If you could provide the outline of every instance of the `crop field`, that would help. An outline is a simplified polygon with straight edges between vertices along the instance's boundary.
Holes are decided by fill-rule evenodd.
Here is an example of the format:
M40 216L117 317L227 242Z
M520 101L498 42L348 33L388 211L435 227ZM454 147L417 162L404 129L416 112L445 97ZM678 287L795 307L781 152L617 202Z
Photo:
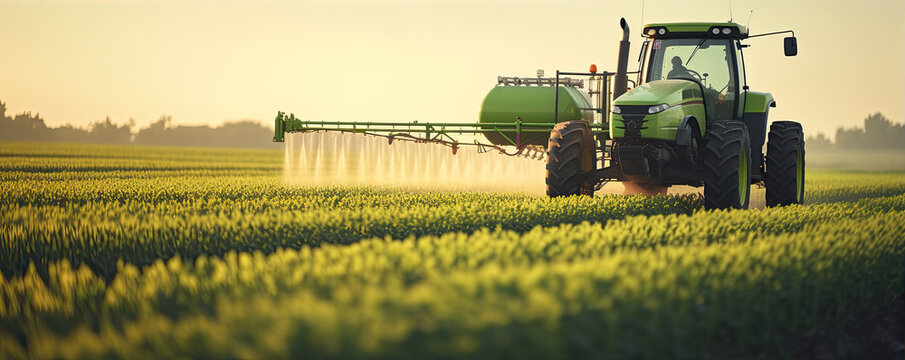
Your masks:
M550 199L520 192L459 192L417 187L335 186L308 187L285 181L283 151L0 143L0 358L203 357L226 358L690 358L791 357L797 340L818 335L903 300L905 285L905 172L808 171L805 205L740 211L704 211L701 197L693 193L653 197L612 195ZM840 349L839 357L864 357L868 348Z

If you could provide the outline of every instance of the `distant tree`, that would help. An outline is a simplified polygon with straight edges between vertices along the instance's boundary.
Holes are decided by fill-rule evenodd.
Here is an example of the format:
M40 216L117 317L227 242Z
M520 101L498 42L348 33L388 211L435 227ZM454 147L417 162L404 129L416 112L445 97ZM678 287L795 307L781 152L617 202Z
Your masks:
M838 128L836 134L836 149L905 149L905 125L893 123L879 112L871 114L864 119L864 129L854 128L850 129Z
M11 119L5 115L5 104L4 106L4 115L0 120L0 140L17 141L46 141L50 140L50 133L40 114L33 115L29 112L25 112L18 114Z
M92 122L89 127L89 141L94 143L111 144L130 144L132 140L132 136L128 125L119 125L112 122L111 118L108 116L102 121Z
M840 149L846 149L859 148L863 147L864 139L864 133L863 129L854 128L850 129L846 129L841 127L836 130L835 143L836 147Z
M864 121L865 148L871 148L888 149L905 148L905 125L901 124L894 124L879 112L869 115Z
M137 130L133 136L133 130L136 126L135 120L131 118L124 124L115 124L108 115L104 120L92 122L86 129L68 124L54 128L48 127L41 115L24 112L12 117L6 116L7 108L5 102L0 101L0 141L48 141L117 144L128 144L226 147L261 148L277 148L281 146L270 141L273 130L255 121L247 120L228 122L219 127L213 128L206 126L173 126L171 115L163 115L147 127Z
M272 136L272 129L266 127L255 121L247 120L226 123L219 127L213 128L204 125L198 126L171 126L171 117L165 115L145 128L140 130L135 137L135 144L169 146L199 146L222 147L257 148L275 148L280 146L274 144L269 140Z
M808 150L829 150L833 148L833 142L822 133L819 133L815 136L808 136L806 140L806 145Z
M141 145L163 145L166 141L166 132L168 128L170 128L172 121L172 117L169 115L163 115L146 128L139 130L134 137L134 143Z
M85 143L91 142L88 130L74 126L70 124L66 124L59 127L51 129L51 141L62 142Z
M14 137L15 134L12 133L13 124L12 123L12 119L7 116L6 115L7 108L4 102L0 101L0 140L7 140Z
M224 124L219 128L215 129L224 142L215 146L229 146L245 148L276 147L280 145L274 145L271 140L273 136L273 130L255 121L247 120L232 122L228 122Z

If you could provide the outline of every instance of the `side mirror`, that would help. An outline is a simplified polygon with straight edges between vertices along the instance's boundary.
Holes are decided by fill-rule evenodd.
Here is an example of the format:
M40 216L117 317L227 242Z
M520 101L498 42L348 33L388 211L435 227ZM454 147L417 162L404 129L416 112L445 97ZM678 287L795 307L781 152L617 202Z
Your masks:
M784 40L784 50L785 56L796 56L798 51L797 50L797 39L794 37L785 37Z

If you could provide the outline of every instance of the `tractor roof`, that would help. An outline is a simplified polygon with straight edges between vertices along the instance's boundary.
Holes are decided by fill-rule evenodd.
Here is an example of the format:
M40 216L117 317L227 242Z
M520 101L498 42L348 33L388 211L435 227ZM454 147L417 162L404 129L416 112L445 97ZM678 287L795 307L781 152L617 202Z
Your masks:
M676 23L656 23L645 25L642 34L643 36L657 39L680 38L716 38L743 39L748 37L748 30L745 26L732 22L678 22Z

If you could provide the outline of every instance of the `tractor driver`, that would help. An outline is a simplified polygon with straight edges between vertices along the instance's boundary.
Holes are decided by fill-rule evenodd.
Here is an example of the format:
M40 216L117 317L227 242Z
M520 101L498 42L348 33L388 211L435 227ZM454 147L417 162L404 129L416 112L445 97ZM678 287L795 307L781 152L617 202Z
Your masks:
M682 63L682 59L678 56L674 56L671 61L673 67L671 71L667 74L667 79L684 78L693 79L692 75L688 70Z

